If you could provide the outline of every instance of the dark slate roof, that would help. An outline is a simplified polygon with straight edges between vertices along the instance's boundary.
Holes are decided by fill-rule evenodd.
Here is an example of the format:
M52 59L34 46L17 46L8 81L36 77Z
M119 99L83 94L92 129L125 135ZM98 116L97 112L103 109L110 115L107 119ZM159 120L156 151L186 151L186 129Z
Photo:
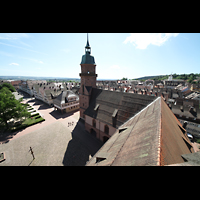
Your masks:
M76 97L76 100L79 100L79 96L74 93L73 91L67 90L65 91L64 91L54 99L54 104L58 105L59 106L62 104L67 103L67 98L70 97Z
M183 154L182 156L185 160L185 162L183 163L179 163L168 165L169 166L200 166L200 152L194 152L196 153L188 154Z
M53 100L54 104L59 105L59 106L64 103L65 103L65 98L67 94L67 90L65 91L63 91L60 95L56 96L58 97Z
M81 64L91 64L96 65L95 62L95 61L94 57L89 54L86 54L82 56Z
M172 112L176 115L177 118L184 118L189 121L192 120L196 119L197 123L199 123L200 121L200 110L199 108L195 108L195 110L190 110L190 107L185 105L177 105L171 104L171 108Z
M48 99L52 99L52 97L55 98L63 92L63 90L57 89L48 89L44 90L44 91Z
M98 89L96 88L92 88L92 91L90 101L90 106L85 110L84 114L96 119L97 119L113 126L113 117L114 115L116 121L115 123L117 128L121 125L126 121L132 117L142 109L152 102L156 97L131 93L127 93L111 91ZM99 104L98 110L94 110L97 104ZM117 109L118 111L115 110Z
M121 126L119 128L116 132L102 147L92 158L87 164L87 166L95 166L99 165L106 166L117 166L158 165L167 165L184 162L184 160L181 155L186 154L192 153L194 152L190 142L187 136L185 129L183 129L180 123L168 107L162 98L158 96L158 98Z
M91 86L85 86L86 90L87 88L88 94L92 88Z

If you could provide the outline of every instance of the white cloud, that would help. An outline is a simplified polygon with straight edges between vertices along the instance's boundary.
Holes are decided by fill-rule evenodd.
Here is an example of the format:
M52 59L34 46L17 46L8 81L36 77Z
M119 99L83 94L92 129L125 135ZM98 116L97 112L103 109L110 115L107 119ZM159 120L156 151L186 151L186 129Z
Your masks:
M24 33L0 33L0 39L10 40L14 40L22 38L27 38L30 36L28 34Z
M43 62L41 61L38 62L41 64L43 64Z
M131 35L127 37L123 43L127 44L129 42L133 44L138 49L146 49L148 45L152 44L153 45L160 46L166 42L170 37L174 37L178 36L179 33L131 33Z
M29 51L41 54L48 55L48 54L36 51L29 49L28 49L18 46L13 45L0 42L0 44L13 47L21 49L28 51Z
M20 64L16 63L12 63L8 65L17 65L18 66Z

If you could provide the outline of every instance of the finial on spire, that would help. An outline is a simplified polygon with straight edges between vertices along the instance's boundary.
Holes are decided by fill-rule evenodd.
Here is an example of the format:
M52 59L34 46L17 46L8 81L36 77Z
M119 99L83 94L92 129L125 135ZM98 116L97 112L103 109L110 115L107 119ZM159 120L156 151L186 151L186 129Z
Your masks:
M88 40L88 32L87 34L87 42Z
M86 48L88 48L89 47L90 49L89 41L88 36L88 32L87 35L87 39Z
M88 32L87 34L87 42L85 48L85 53L90 54L91 52L91 48L89 44L88 36Z

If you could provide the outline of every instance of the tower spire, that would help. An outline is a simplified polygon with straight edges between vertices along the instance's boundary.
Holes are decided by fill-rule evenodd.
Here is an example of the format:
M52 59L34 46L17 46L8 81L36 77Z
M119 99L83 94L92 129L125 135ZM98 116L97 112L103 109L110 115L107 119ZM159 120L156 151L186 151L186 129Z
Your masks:
M88 32L87 34L87 42L85 48L85 53L87 54L91 54L91 48L89 44L88 36Z
M87 46L91 46L89 44L88 36L88 32L87 34Z
M87 42L85 47L86 49L90 49L91 48L89 44L88 33L87 34Z

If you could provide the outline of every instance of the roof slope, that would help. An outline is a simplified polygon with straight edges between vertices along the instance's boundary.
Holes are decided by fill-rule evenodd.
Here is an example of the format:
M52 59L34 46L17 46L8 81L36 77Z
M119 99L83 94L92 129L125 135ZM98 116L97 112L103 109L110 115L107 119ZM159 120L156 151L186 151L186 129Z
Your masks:
M53 102L55 102L53 103L59 106L61 106L61 104L64 104L68 102L68 98L71 97L77 98L76 99L77 102L79 100L79 96L74 93L74 92L70 90L66 90L64 91L63 91L55 98Z
M194 151L191 144L189 139L188 139L186 131L178 120L166 104L167 103L162 103L161 106L161 123L162 121L161 128L161 165L167 165L176 163L180 163L184 162L183 158L181 156L182 154L186 154L193 153Z
M179 127L182 127L179 122L161 97L159 97L129 120L121 126L116 132L102 147L93 157L86 165L109 165L126 166L149 165L166 165L181 162L185 162L181 156L183 154L188 154L194 150L190 146L190 142L185 133L185 136ZM182 128L183 132L185 130Z
M93 88L92 89L91 97L90 102L90 106L85 110L84 114L104 122L107 124L113 125L113 118L112 118L114 111L115 113L116 127L118 127L124 123L126 121L132 117L142 109L146 107L151 102L157 98L155 97L130 93L126 93L111 91L104 90ZM99 105L98 110L94 111L94 109L98 103Z

